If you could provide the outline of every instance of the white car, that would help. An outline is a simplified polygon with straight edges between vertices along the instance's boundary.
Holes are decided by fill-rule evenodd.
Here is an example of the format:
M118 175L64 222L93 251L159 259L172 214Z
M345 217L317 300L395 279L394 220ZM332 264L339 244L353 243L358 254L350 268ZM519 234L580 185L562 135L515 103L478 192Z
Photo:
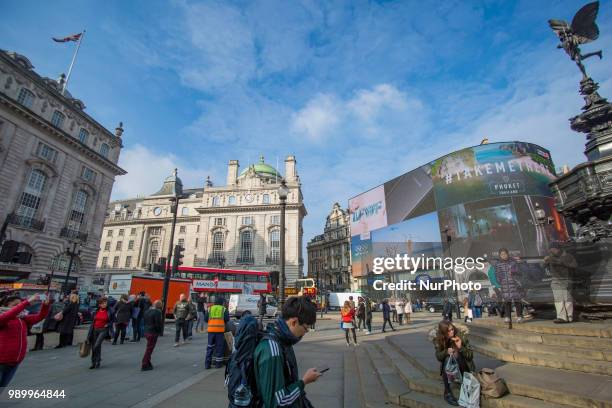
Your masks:
M228 310L230 315L240 319L243 312L247 310L251 312L255 316L259 316L259 312L258 303L260 299L260 295L232 294L229 300ZM271 296L266 296L267 301L266 312L266 317L274 318L278 311L276 304L276 300Z

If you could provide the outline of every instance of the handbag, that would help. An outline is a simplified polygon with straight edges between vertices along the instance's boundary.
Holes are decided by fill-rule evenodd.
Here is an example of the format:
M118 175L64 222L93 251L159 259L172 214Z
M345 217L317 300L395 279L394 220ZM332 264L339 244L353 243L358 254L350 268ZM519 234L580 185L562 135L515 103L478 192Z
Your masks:
M462 383L462 376L460 371L459 366L454 356L450 356L447 360L444 369L449 382L451 383L455 382L456 383Z
M493 369L484 368L479 371L477 379L479 380L482 395L486 398L499 398L503 396L508 393L508 389L504 379L498 376Z
M469 372L465 372L463 375L463 380L461 384L460 396L458 402L461 407L470 408L480 408L480 391L481 387L479 382L477 378Z
M31 326L30 331L33 334L39 334L43 333L43 330L44 320L41 321Z
M63 318L63 312L61 311L56 314L55 314L53 318L57 321L61 321Z
M79 355L81 358L85 358L86 357L90 354L91 349L91 345L88 341L84 341L86 342L80 343L79 348Z

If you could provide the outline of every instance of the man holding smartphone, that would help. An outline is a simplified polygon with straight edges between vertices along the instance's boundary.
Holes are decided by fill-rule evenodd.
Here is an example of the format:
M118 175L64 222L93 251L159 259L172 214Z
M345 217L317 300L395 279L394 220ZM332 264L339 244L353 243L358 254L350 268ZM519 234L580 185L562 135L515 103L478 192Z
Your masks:
M254 355L255 374L258 394L262 401L265 408L288 407L312 407L305 394L305 385L314 382L323 374L314 368L309 368L300 380L298 377L298 367L293 348L308 331L310 326L316 322L316 306L306 297L300 296L287 299L282 310L282 316L273 323L268 324L266 337L257 345Z

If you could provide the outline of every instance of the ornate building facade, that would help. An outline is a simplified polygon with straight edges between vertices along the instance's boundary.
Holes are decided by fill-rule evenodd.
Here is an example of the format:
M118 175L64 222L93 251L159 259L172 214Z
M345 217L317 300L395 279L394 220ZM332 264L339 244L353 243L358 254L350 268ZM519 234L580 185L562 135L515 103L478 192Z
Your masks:
M278 271L280 255L280 202L277 192L283 177L275 168L265 163L262 156L259 163L253 164L241 171L237 160L229 160L225 185L215 187L209 179L202 188L183 189L181 179L174 174L168 177L159 192L143 198L115 201L110 204L105 222L98 263L98 272L103 275L114 273L137 273L147 270L161 258L166 258L169 251L172 216L169 201L175 190L183 190L183 198L179 202L174 242L184 248L183 266L223 267L233 269L243 269L269 271ZM302 249L302 222L306 213L294 156L288 156L285 161L285 178L289 191L286 208L286 278L288 283L294 282L303 272Z
M327 218L323 234L317 235L307 244L308 262L308 277L315 279L320 292L342 292L350 290L352 285L350 259L350 225L348 211L342 208L336 202Z
M121 136L123 131L121 123L113 134L84 111L85 105L64 89L63 74L57 81L39 76L28 59L16 53L0 50L0 213L2 249L0 255L0 281L8 282L20 279L36 280L54 272L54 281L63 282L68 270L68 265L72 263L69 285L89 285L96 265L105 215L115 177L127 173L117 165L122 143ZM70 263L67 248L75 253Z

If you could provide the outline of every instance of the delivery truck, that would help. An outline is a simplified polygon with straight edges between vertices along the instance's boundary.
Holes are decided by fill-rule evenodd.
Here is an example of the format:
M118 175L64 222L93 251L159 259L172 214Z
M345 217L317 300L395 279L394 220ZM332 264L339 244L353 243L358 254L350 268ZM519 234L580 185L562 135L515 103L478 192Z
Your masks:
M118 299L123 294L137 294L143 291L149 296L152 302L156 300L162 300L164 279L165 278L142 275L129 275L124 274L120 275L112 275L109 285L108 294ZM184 294L189 298L191 290L191 279L170 278L168 297L166 307L166 316L171 317L174 305L179 299L180 294Z

